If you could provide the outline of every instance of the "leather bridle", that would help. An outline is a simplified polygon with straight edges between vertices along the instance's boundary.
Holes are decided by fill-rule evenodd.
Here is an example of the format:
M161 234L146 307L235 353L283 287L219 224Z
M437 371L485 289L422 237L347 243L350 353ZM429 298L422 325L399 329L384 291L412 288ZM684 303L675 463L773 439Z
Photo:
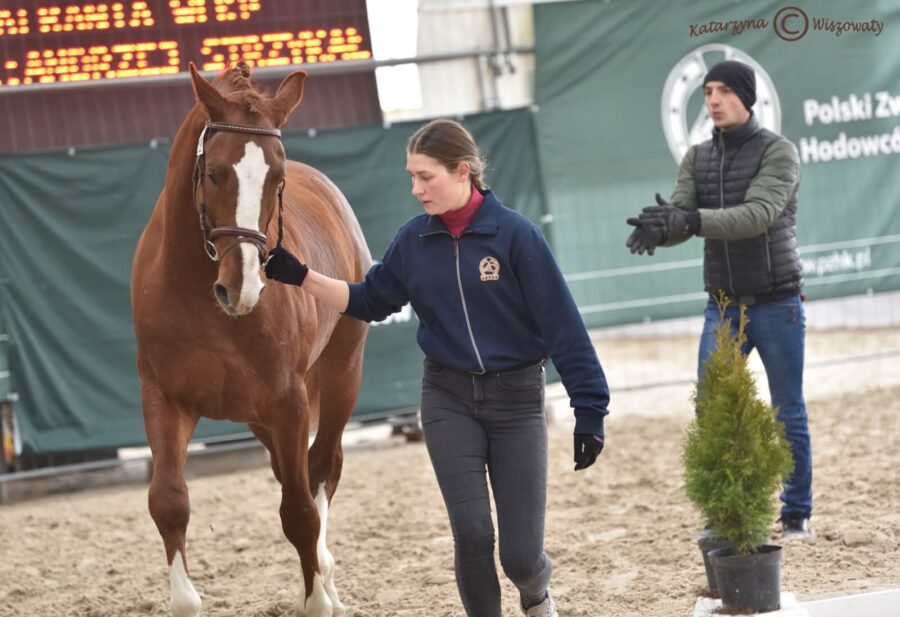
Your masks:
M206 213L206 191L204 179L205 167L205 141L213 131L223 131L281 138L280 129L208 121L200 134L197 145L195 166L193 178L194 182L194 200L199 188L200 198L199 204L195 204L199 213L200 227L203 235L205 251L213 262L220 261L227 253L240 244L246 242L252 243L258 249L260 262L264 263L267 253L267 236L262 232L244 227L226 226L210 228ZM283 239L283 201L284 179L278 187L277 197L278 201L278 236L276 246L281 246ZM236 238L220 254L214 243L216 238L231 237Z

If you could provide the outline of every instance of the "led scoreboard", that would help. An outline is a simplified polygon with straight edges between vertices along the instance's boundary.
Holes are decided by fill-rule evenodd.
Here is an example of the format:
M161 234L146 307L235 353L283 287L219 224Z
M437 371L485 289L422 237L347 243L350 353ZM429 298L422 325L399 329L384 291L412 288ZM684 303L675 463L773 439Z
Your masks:
M365 3L330 0L120 0L98 1L32 0L4 0L0 5L0 89L63 82L88 82L133 77L167 75L185 71L191 61L203 70L221 70L241 59L256 67L271 67L372 58Z

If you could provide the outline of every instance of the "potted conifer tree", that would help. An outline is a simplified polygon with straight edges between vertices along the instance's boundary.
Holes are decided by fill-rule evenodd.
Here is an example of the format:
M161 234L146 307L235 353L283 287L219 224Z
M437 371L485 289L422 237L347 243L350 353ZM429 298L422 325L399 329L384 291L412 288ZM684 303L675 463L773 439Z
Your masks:
M780 577L781 547L765 543L776 514L776 494L793 466L790 447L784 436L784 427L777 419L777 410L762 401L745 355L741 353L748 318L742 305L736 329L724 316L729 299L723 294L718 298L720 321L716 329L716 349L706 362L702 379L698 382L694 395L696 416L686 431L682 456L685 474L685 490L690 500L697 506L715 538L724 541L725 547L708 551L713 571L710 588L722 598L724 611L771 611L780 609Z

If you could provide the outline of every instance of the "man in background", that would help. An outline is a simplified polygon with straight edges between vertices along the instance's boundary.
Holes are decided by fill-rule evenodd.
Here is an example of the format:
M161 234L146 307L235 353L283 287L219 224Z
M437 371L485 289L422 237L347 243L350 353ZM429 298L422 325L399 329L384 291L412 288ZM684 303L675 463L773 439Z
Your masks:
M782 538L810 536L809 521L812 511L812 465L810 436L802 386L805 340L805 320L801 294L802 268L796 241L797 194L799 185L799 159L796 147L783 137L761 127L752 109L756 99L755 74L751 66L731 60L714 65L704 78L704 101L715 126L711 139L690 148L681 163L670 204L657 194L657 203L627 222L636 227L625 243L633 253L653 255L656 248L676 245L695 236L704 238L704 283L709 296L699 349L698 378L715 346L714 330L720 318L715 299L722 291L732 300L724 315L736 330L740 305L746 305L749 320L743 352L758 350L768 378L772 402L785 426L795 465L781 495Z

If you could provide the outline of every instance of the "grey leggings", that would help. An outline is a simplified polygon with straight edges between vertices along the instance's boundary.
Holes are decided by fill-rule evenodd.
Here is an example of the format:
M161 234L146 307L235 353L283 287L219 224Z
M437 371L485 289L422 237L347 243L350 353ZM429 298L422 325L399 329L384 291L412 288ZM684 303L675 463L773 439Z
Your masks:
M478 375L447 368L426 359L423 379L421 414L427 447L449 516L454 539L456 581L467 617L501 617L500 588L494 561L494 531L485 471L489 475L496 505L499 531L500 562L505 573L524 596L539 597L547 590L553 567L543 548L547 477L547 431L543 407L544 391L544 372L541 364L518 370Z

